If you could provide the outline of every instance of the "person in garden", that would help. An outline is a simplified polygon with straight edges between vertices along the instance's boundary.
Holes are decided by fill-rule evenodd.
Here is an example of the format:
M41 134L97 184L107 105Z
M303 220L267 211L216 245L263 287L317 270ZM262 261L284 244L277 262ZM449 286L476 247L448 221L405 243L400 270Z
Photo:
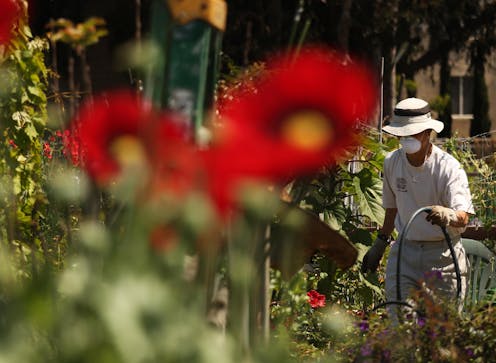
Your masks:
M400 291L401 299L405 299L414 288L419 288L421 281L432 275L439 277L434 281L434 286L442 296L456 296L457 288L457 280L454 262L441 227L445 227L451 239L461 273L461 297L462 301L466 291L468 262L460 240L460 236L474 211L467 176L460 164L455 158L431 143L433 132L439 133L444 127L443 123L432 118L428 102L417 98L408 98L401 101L396 105L390 124L383 127L384 131L399 138L401 147L387 155L384 162L383 195L383 206L386 210L383 224L374 243L365 255L362 262L362 273L376 271L386 248L390 244L392 232L395 228L400 233L415 212L420 208L427 207L432 209L424 218L422 214L413 220L403 241L401 255L401 268ZM387 301L397 301L397 280L396 271L398 259L398 243L392 242L386 268L385 287Z

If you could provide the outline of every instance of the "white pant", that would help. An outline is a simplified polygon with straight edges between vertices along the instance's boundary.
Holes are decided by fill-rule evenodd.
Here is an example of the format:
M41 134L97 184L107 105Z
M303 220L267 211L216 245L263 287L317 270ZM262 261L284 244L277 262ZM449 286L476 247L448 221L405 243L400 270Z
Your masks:
M401 274L400 284L401 300L405 302L411 290L420 288L420 283L428 277L431 282L436 294L456 298L457 288L457 281L454 263L448 245L446 241L432 242L413 241L405 239L402 243L400 275ZM387 301L397 301L397 282L398 242L394 242L391 247L387 263L385 284ZM452 240L456 257L459 265L461 276L461 291L460 302L463 302L466 293L468 281L468 260L464 249L460 241L460 237ZM436 274L441 278L435 278Z

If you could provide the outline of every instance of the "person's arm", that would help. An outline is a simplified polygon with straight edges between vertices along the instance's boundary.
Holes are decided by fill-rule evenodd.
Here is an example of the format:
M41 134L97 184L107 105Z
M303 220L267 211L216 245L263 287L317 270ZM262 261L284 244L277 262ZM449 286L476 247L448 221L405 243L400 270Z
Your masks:
M464 170L457 164L451 166L452 171L447 180L443 198L445 206L437 205L431 206L432 212L428 214L426 219L432 223L444 227L451 227L458 228L462 230L466 227L469 221L469 215L474 213L468 179Z
M394 229L394 222L397 212L397 208L386 208L385 216L383 225L379 232L377 237L374 242L372 246L367 252L364 257L362 261L362 265L361 269L362 273L371 272L375 272L378 267L385 250L390 241L390 237Z
M382 235L391 236L392 233L395 227L394 228L394 223L397 213L397 208L386 208L383 226L382 227L379 231L379 234Z

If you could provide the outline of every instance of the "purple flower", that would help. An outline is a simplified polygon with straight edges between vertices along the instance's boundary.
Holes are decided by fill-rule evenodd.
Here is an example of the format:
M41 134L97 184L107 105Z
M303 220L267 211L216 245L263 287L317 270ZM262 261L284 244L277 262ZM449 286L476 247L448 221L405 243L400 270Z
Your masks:
M418 317L417 320L417 325L421 328L425 326L426 322L425 318L423 317Z
M367 332L369 329L369 324L367 320L363 320L357 324L361 332Z
M389 350L385 350L382 352L382 356L385 361L389 361L391 357L391 352Z
M428 332L428 336L432 339L433 339L437 338L438 334L434 330L430 329Z
M474 356L474 352L472 348L467 348L466 347L465 352L468 357L472 357Z
M372 349L370 345L369 344L365 344L367 345L362 346L360 350L361 351L361 355L365 357L368 356L370 356L372 353Z

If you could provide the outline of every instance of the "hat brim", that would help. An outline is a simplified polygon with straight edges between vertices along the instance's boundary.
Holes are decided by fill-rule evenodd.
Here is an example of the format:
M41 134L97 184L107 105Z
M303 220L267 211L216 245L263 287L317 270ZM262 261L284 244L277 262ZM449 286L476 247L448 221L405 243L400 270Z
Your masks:
M424 122L419 122L407 124L401 123L392 122L388 125L383 127L384 131L395 136L410 136L415 135L423 131L428 129L432 129L437 133L441 132L444 128L443 122L433 119L429 118Z

